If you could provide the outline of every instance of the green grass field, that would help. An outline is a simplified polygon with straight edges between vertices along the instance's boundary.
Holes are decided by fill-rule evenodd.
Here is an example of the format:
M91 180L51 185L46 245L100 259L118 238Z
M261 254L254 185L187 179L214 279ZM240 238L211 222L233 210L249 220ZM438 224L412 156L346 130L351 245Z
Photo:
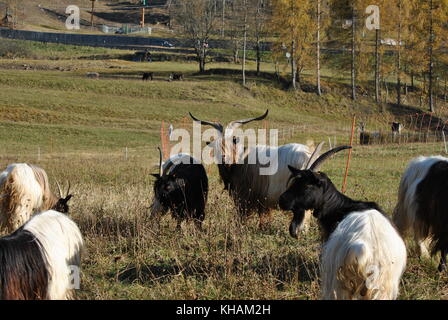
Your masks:
M224 122L261 114L269 107L269 128L284 130L294 126L294 132L280 137L280 143L330 140L339 144L348 142L352 115L368 123L369 128L387 130L394 116L388 106L382 113L369 97L363 97L355 104L337 90L345 80L342 74L338 83L332 83L333 73L325 70L327 94L320 98L312 93L283 91L278 85L263 79L250 78L247 87L243 87L239 78L234 76L196 75L197 65L193 63L137 63L117 59L115 51L60 50L65 54L51 60L52 49L42 46L32 58L0 59L0 169L13 162L30 162L45 168L54 188L56 179L62 182L70 181L75 194L70 213L82 231L86 244L82 265L81 289L77 294L77 299L319 299L318 255L320 250L319 230L314 220L308 233L296 240L289 237L288 228L291 214L275 210L271 226L266 230L259 230L256 216L244 225L238 224L233 203L222 190L216 167L207 167L211 186L203 233L198 232L190 225L184 224L181 232L175 231L175 221L169 216L162 218L159 230L149 220L148 214L152 196L152 173L157 171L161 121L174 124L174 128L192 124L184 120L189 111L201 118ZM348 181L347 195L356 199L376 201L391 215L395 205L399 180L408 161L418 155L444 154L443 143L423 143L364 146L355 145ZM402 280L400 299L448 299L448 275L437 273L437 259L421 261L415 254L412 242L408 241L408 265ZM342 184L346 155L342 153L323 167L339 188ZM181 71L187 76L184 82L166 82L170 71ZM139 79L144 71L155 71L156 81L144 82ZM207 68L241 68L232 64L211 64ZM88 79L84 74L95 71L100 73L100 80ZM110 59L83 59L83 57L110 54ZM314 81L310 71L305 77L308 82ZM31 65L31 70L23 70L23 64ZM265 65L266 70L273 70L273 66ZM129 148L126 160L124 148Z

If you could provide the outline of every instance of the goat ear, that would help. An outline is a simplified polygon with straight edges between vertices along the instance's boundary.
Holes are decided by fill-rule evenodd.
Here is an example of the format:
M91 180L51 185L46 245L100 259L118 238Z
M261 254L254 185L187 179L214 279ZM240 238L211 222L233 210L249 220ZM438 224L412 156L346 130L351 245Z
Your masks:
M160 174L151 174L151 176L156 177L154 178L159 179L161 177Z
M64 199L64 200L66 204L73 196L74 195L70 194Z
M289 165L288 164L288 168L290 171L294 176L299 175L300 171L300 170L293 167Z

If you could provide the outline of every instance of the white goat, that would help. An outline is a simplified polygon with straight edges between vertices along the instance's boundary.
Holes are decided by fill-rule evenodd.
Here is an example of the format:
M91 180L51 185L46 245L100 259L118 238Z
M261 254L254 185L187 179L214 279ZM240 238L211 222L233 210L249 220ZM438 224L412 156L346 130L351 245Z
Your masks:
M68 213L68 202L72 196L68 194L71 188L68 189L66 197L62 197L62 192L60 186L58 185L61 198L57 198L50 190L47 174L44 170L36 166L23 163L16 163L8 166L0 175L0 230L9 233L15 230L28 221L33 213L40 212L50 209L54 209L60 212Z

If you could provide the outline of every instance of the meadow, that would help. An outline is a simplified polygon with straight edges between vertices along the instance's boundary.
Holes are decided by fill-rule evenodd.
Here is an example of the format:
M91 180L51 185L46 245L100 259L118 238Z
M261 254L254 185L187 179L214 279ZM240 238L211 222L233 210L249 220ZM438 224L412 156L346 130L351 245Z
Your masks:
M313 219L309 232L294 240L289 236L288 229L291 213L274 211L271 225L265 230L259 230L256 215L242 226L237 220L233 203L223 189L215 166L208 166L210 189L203 232L198 232L192 225L184 224L181 231L176 231L174 220L167 214L157 227L149 218L153 178L149 175L157 171L161 121L174 124L175 128L184 123L189 111L201 118L224 122L258 115L269 109L269 128L287 129L296 126L294 132L281 136L280 143L330 140L339 144L348 143L352 114L373 130L388 130L390 122L398 116L392 105L378 107L368 95L355 103L335 88L342 88L347 79L328 70L324 71L326 95L319 97L312 93L285 91L277 84L262 78L250 77L247 87L243 87L237 75L198 75L196 63L180 62L139 63L122 60L119 52L100 49L60 50L57 59L51 57L55 48L30 48L34 55L0 60L0 168L14 162L31 162L46 169L54 190L57 182L71 182L74 195L70 215L80 227L86 243L82 264L81 288L75 296L79 299L319 299L319 263L320 239L319 229ZM375 201L390 215L395 205L400 177L408 161L418 155L445 154L443 143L424 143L354 146L346 194L355 199ZM402 280L400 299L448 299L448 275L437 273L437 260L420 260L416 255L411 242L408 238L408 265ZM347 154L341 153L322 167L337 186L341 187ZM187 76L184 82L166 82L171 71L182 71ZM155 82L141 82L141 72L150 71L155 72ZM218 68L239 69L239 65L221 63L207 65L208 69ZM89 79L84 74L95 71L101 75L99 80ZM273 71L273 65L264 65L267 71ZM312 81L311 70L306 79Z

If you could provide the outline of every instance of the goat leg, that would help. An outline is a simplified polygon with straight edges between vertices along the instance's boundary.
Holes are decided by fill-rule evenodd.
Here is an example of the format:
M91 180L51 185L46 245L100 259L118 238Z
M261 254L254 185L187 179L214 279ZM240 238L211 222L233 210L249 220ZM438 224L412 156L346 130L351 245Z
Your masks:
M446 270L446 257L448 252L447 252L448 250L442 250L441 252L441 256L440 263L438 269L439 272L442 272Z

